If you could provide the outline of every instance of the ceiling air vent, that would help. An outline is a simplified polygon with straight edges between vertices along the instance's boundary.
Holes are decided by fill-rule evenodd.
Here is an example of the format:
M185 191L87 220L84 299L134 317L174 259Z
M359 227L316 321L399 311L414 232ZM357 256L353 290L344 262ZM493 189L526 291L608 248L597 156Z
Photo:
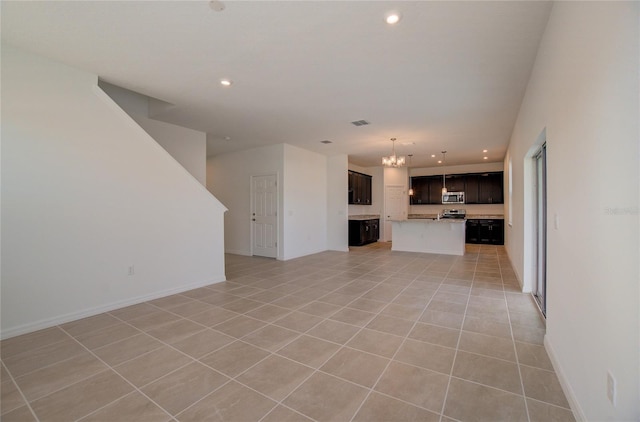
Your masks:
M350 123L356 126L360 126L369 125L370 123L368 121L364 120L357 120Z

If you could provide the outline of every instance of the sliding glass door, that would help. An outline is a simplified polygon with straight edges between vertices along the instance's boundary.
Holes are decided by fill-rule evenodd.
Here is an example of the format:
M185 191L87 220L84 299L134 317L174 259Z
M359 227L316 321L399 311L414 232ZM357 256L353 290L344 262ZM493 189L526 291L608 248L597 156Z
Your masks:
M546 156L546 142L533 158L534 172L534 197L535 217L534 221L535 227L534 234L535 268L533 292L543 314L546 316L546 260L547 250L546 245L547 221Z

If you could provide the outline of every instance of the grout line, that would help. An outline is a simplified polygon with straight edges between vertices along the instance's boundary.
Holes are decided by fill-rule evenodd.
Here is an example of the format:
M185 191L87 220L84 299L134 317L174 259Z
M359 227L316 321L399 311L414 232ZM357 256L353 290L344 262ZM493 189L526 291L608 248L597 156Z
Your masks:
M12 382L22 398L26 406L30 411L35 420L39 422L39 419L31 405L30 401L26 397L24 393L16 381L14 377L6 366L4 362L0 361L1 366L2 365L9 376L11 382ZM23 406L20 406L6 413L19 409L19 408ZM1 415L0 419L2 419Z

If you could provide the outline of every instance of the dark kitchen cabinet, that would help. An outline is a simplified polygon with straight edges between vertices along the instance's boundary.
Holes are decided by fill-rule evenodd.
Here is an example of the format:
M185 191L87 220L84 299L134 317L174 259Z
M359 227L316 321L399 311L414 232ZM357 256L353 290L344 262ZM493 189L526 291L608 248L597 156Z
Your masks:
M503 185L503 172L487 172L489 173L455 174L445 176L447 190L450 192L465 192L465 204L501 204L504 202ZM411 178L411 182L414 189L414 195L410 200L411 205L432 204L442 204L442 175L434 176L417 176Z
M465 186L464 190L465 194L465 204L476 204L480 203L479 200L479 180L480 176L476 174L467 174L465 177Z
M503 172L495 172L491 173L479 174L479 186L478 193L479 199L478 203L485 204L500 204L504 203L503 198Z
M368 219L366 220L349 220L349 246L359 246L378 241L379 237L379 219Z
M348 171L348 204L367 205L371 205L372 201L372 176L352 171Z
M469 219L466 221L465 236L466 243L479 244L504 245L504 220L498 219Z

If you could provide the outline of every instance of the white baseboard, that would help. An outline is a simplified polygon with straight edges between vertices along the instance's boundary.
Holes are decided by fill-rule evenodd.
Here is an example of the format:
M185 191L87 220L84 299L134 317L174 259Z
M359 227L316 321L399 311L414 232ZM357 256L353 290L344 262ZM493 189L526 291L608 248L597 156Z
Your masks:
M547 335L544 336L544 345L560 384L569 404L575 418L577 422L586 422L587 419L572 388L565 375L560 365L555 352L551 344Z
M5 339L58 325L110 311L124 307L148 301L194 289L221 282L226 281L226 276L223 274L203 282L198 282L156 292L141 296L126 299L66 314L44 319L10 328L2 330L0 334L0 339Z

